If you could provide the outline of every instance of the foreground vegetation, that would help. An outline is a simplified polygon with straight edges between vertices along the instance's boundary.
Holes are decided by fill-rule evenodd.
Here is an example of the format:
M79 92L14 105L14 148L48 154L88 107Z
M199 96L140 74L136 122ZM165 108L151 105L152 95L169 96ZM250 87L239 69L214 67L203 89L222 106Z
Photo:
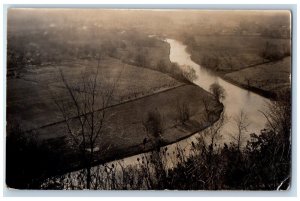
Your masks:
M188 149L179 145L171 148L161 146L162 141L161 134L165 132L162 128L164 120L158 111L149 112L143 125L150 137L150 141L156 147L150 153L142 154L129 165L121 160L102 164L91 168L91 177L89 189L173 189L216 190L220 189L253 190L257 189L266 190L282 190L290 188L291 154L291 105L289 92L284 91L278 100L270 103L266 111L262 111L268 121L266 128L259 133L253 133L244 148L239 145L243 140L243 133L247 126L246 118L241 115L236 121L238 131L233 136L235 140L231 143L220 146L215 145L221 136L220 129L224 124L223 118L201 133L199 137L191 143ZM23 171L29 171L23 176L28 176L28 172L36 173L48 165L40 166L46 154L44 146L38 146L32 138L15 135L8 138L8 154L17 158L22 157L25 161L30 154L31 161L35 164L34 169L27 169L22 166ZM27 181L27 188L62 189L87 189L87 169L82 170L47 179L42 182L37 180ZM19 167L16 163L23 160L8 160L7 164L14 163L8 170L12 171ZM19 150L12 147L10 143L18 144ZM50 165L52 160L45 160L46 164ZM56 153L52 152L49 156L54 157ZM19 134L17 129L14 134ZM57 157L56 163L60 162ZM56 149L45 149L50 150L54 151Z
M205 91L200 89L196 86L187 85L145 98L115 106L105 110L106 114L100 138L95 141L93 163L100 164L104 161L109 161L151 150L154 146L151 142L151 136L149 136L143 126L147 116L147 112L160 110L159 111L163 119L163 133L161 133L161 145L166 145L184 138L196 132L205 128L218 119L219 114L222 110L222 105L211 97ZM33 139L40 146L50 153L43 156L46 161L42 160L37 160L31 163L25 163L33 169L40 167L39 161L48 168L38 170L32 172L36 173L40 171L44 172L40 176L46 175L61 174L78 169L83 167L77 147L73 142L67 131L64 121L57 124L46 126L42 128L33 130L32 132L25 133L20 126L20 131L8 130L8 138L16 136L21 138L26 141ZM20 169L7 177L20 182L20 175L31 175L26 170L20 171L27 165L8 165L9 169ZM13 158L16 163L20 163L15 159L21 157L25 160L28 157L34 158L35 154L23 155L22 151L17 149ZM71 128L78 131L80 123L75 119L71 121ZM206 110L210 111L210 119L205 119L203 113ZM17 142L16 145L8 144L7 148L18 146L24 142ZM45 159L49 157L55 159L55 163L50 163ZM101 111L95 113L95 119L101 117ZM17 122L11 122L8 126L15 126ZM10 158L13 156L8 153L7 157ZM91 146L87 145L86 149ZM42 154L41 150L38 154ZM207 99L202 98L207 96ZM194 97L188 99L187 97ZM45 161L47 165L43 164Z
M280 100L272 102L269 106L269 110L265 114L269 121L267 128L263 130L258 134L252 133L250 139L245 147L239 147L239 141L234 141L221 147L215 146L213 141L208 141L204 140L203 136L198 137L196 141L191 143L191 150L189 150L190 155L185 155L185 148L178 146L172 152L167 147L159 147L159 137L157 140L157 149L136 159L135 165L127 166L122 161L118 161L98 166L93 168L93 177L91 189L155 189L210 190L222 190L227 189L234 190L253 190L257 189L266 190L284 190L290 187L291 150L290 131L290 121L285 117L290 117L291 113L290 107L289 96L281 96ZM86 172L83 170L58 177L49 179L41 186L46 189L82 189L86 188L85 176ZM209 135L210 139L214 135L220 135L219 128L222 124L222 121L205 131L202 135ZM177 164L172 168L168 168L168 162ZM239 125L244 124L244 118L240 118ZM242 136L241 132L237 132L236 139Z

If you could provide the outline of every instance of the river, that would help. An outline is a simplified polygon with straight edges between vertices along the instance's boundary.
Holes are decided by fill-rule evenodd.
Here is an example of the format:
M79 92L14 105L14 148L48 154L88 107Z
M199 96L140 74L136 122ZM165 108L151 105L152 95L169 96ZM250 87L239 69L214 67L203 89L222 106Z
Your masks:
M245 89L241 88L226 81L215 74L197 64L191 60L191 56L187 51L185 45L178 41L171 39L164 40L170 44L170 58L171 62L177 63L184 68L188 66L192 68L196 71L197 79L193 82L208 92L211 85L216 82L224 88L225 92L225 97L222 101L224 108L224 112L228 120L222 129L223 137L223 141L229 142L231 138L230 136L236 132L237 132L237 128L234 119L239 115L242 110L247 117L248 121L247 133L252 133L254 132L259 133L259 131L265 127L266 122L265 118L260 111L266 111L266 106L269 101L270 100L259 95Z
M232 141L232 135L237 132L237 127L234 121L235 117L240 114L241 110L246 114L249 125L245 134L244 143L249 137L252 132L260 133L258 132L265 127L266 121L260 111L266 110L266 106L269 101L268 99L232 84L228 82L192 61L190 55L187 51L185 45L176 40L171 39L167 39L164 41L170 44L170 58L171 62L177 63L183 68L191 67L196 71L197 79L193 82L205 90L209 91L210 85L216 82L224 88L225 92L225 97L222 101L224 108L224 113L227 118L227 120L220 133L222 133L222 138L218 140L219 144L228 143ZM166 146L169 154L165 162L166 168L171 168L176 165L177 155L176 149L179 147L183 152L187 156L191 154L192 141L196 141L198 136L202 134L203 131L180 141ZM127 167L131 165L138 165L141 161L141 159L149 155L149 153L135 155L119 160L113 161L105 164L106 167L114 167L116 172L122 172L120 167ZM76 180L77 176L81 172L77 171L69 173L71 174L65 178L69 181L65 183L72 183L75 185L79 185ZM102 173L106 174L104 170L104 166L101 166L100 170L99 167L94 167L92 171L101 171ZM119 174L120 181L122 178ZM64 188L68 189L68 185Z
M244 145L249 138L251 133L258 133L265 127L266 119L260 111L265 111L269 99L263 97L250 91L239 87L226 81L210 71L191 60L191 56L187 51L187 46L179 41L172 39L167 39L164 41L170 44L170 61L179 65L180 67L185 68L189 67L195 70L197 77L193 82L208 92L212 83L217 83L223 87L225 91L225 97L222 101L224 108L224 112L226 119L224 126L220 130L222 137L218 140L218 144L230 143L233 139L233 135L237 134L238 130L235 120L240 114L242 110L246 116L246 120L248 125L246 130L243 135L243 143ZM169 168L173 166L177 156L171 154L178 146L182 149L186 155L190 155L191 142L197 140L197 136L203 134L200 132L196 134L178 142L166 146L170 153L169 160L166 164ZM127 165L136 164L137 158L141 158L144 154L140 154L133 156L121 160Z

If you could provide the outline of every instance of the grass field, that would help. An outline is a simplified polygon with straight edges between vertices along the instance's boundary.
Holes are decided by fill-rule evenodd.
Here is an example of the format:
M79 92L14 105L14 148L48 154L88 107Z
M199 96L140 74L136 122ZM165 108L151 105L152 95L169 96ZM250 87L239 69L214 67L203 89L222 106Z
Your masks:
M154 70L125 64L119 60L109 57L105 57L101 62L100 68L99 81L106 83L117 80L117 83L114 97L110 104L113 106L108 109L108 119L105 127L109 129L99 139L100 143L108 146L108 150L104 153L98 153L97 160L103 160L108 161L143 152L153 148L153 144L149 144L143 145L143 140L148 137L142 122L146 119L148 112L157 110L162 115L164 124L163 144L170 144L186 137L209 126L212 122L205 121L204 114L204 105L203 100L207 100L213 115L212 121L216 121L223 108L221 104L214 99L212 95L197 86L180 82L167 75ZM66 171L77 167L79 160L73 149L65 141L68 137L66 128L58 109L55 104L49 89L54 89L61 99L66 98L66 93L58 74L58 68L51 65L44 65L40 66L28 67L21 79L9 78L7 81L7 116L8 126L12 125L16 120L20 123L23 129L28 130L35 129L36 137L37 141L45 143L54 150L59 150L64 159L63 164L59 164L56 171ZM97 65L97 61L85 60L63 61L59 66L63 71L67 81L74 86L80 82L80 77L84 68L95 69ZM177 107L179 103L185 103L190 111L190 119L183 125L179 120L179 116Z
M260 52L265 48L265 43L276 43L280 47L282 47L282 49L290 47L290 39L274 39L259 37L220 36L199 36L195 37L196 45L192 49L192 57L196 62L201 63L204 58L212 55L217 57L220 59L219 64L216 70L220 73L227 73L242 69L248 66L267 61L261 56Z
M72 62L63 62L59 67L49 66L35 66L28 69L21 79L7 79L7 99L8 121L15 120L19 121L25 130L36 128L60 120L59 114L51 94L51 91L55 90L57 94L65 95L58 70L58 67L62 69L68 82L73 86L77 85L81 80L81 75L85 67L90 69L95 69L97 65L97 61L79 60ZM164 90L181 85L181 83L170 77L156 71L125 64L118 60L107 57L101 63L99 78L99 82L104 83L117 82L114 97L110 104L115 104L145 96Z
M227 36L196 36L194 45L188 45L188 50L191 54L191 58L197 63L217 73L221 76L237 84L243 85L245 87L255 88L272 94L281 89L290 87L291 60L291 56L284 56L289 54L290 43L290 39L284 39L268 38L255 36L251 37ZM270 48L278 48L276 51L283 55L281 59L271 60L264 58L262 53L268 43Z
M223 107L221 104L213 99L212 95L195 85L184 85L162 93L158 93L148 97L139 99L109 108L108 113L110 117L105 126L107 130L99 139L98 143L106 146L107 150L104 152L99 151L96 154L97 161L109 161L140 153L153 149L153 143L142 144L145 138L151 138L144 129L143 122L146 118L148 112L158 110L162 116L164 124L162 137L164 145L172 143L187 137L196 132L202 130L210 125L218 119ZM77 165L79 165L73 150L68 147L59 145L66 136L66 129L64 123L60 123L53 126L45 127L37 131L41 139L51 142L55 149L63 149L64 164L54 171L66 171L66 169L79 168ZM176 109L178 102L186 102L191 112L191 118L183 125L178 120L178 114ZM205 99L209 101L209 107L213 114L212 122L206 122L203 101Z
M291 57L287 57L282 60L255 66L238 71L226 74L225 79L233 80L242 85L247 86L253 87L274 93L282 89L290 88L290 71L287 67L291 66Z

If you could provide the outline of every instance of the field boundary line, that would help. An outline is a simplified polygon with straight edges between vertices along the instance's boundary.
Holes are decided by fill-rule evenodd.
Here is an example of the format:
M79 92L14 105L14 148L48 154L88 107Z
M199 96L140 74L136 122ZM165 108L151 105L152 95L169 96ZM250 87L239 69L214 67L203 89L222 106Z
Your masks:
M147 98L158 94L173 90L182 87L190 85L188 84L184 84L184 83L177 86L160 91L150 94L133 99L125 101L120 103L114 104L104 108L101 108L94 111L97 112L107 109L119 106L123 104L124 104L140 100L141 99ZM37 128L30 129L25 131L26 132L31 132L36 130L45 128L50 127L55 125L60 124L65 122L65 120L60 120L62 121L58 121L46 124ZM88 113L80 115L80 116L87 115L91 114L93 112L88 112ZM80 117L78 116L74 116L76 117L72 117L69 119L74 119Z

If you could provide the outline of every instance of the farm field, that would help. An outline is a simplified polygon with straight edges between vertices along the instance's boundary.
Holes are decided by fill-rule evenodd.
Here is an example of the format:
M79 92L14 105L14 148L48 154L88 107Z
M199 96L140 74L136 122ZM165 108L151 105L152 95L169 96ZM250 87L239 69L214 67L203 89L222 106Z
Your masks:
M195 85L184 85L174 89L166 91L162 93L157 93L151 96L135 100L109 108L108 113L109 118L105 126L107 132L104 132L98 142L105 151L101 150L95 151L95 155L96 161L109 161L144 152L154 148L151 142L151 136L148 135L143 126L143 121L145 121L148 112L155 111L159 111L164 121L162 137L162 145L166 145L187 137L196 132L202 130L210 125L219 118L219 114L223 111L223 106L218 102L207 92ZM45 142L49 142L55 150L62 150L64 162L62 166L58 167L56 171L64 171L67 169L74 169L79 168L75 152L70 147L66 147L62 141L67 140L65 123L58 123L58 124L41 128L36 131L39 133L39 138ZM190 120L183 125L178 121L178 103L186 103L191 112ZM205 120L205 109L203 100L209 101L209 110L213 113L212 122ZM144 139L148 139L148 143L144 144Z
M290 75L291 57L287 57L282 60L268 63L244 69L231 73L225 74L225 79L232 80L236 82L241 85L248 87L252 87L270 92L275 93L280 90L289 88L291 84Z
M190 50L192 54L192 59L201 64L205 58L211 56L215 56L219 58L218 64L215 70L219 73L223 74L231 72L245 68L251 65L254 65L260 63L268 61L262 57L261 53L265 47L267 43L276 43L278 47L282 47L282 51L287 51L290 46L290 39L278 39L259 37L254 37L222 36L199 36L195 38L195 44Z
M291 61L290 53L290 39L282 39L268 38L255 36L251 37L212 36L199 36L194 39L196 45L188 45L188 49L192 56L191 57L195 62L215 72L224 78L237 84L240 84L247 88L248 84L249 79L249 86L265 91L268 93L273 94L279 90L290 86ZM277 49L280 58L271 60L264 57L263 52L268 45L272 49Z
M97 143L108 149L100 154L95 153L96 161L109 161L151 150L153 147L153 143L143 144L143 140L149 137L143 126L143 122L147 117L148 112L157 111L161 114L164 121L163 144L169 144L175 142L207 127L217 120L223 108L222 104L215 100L212 95L195 85L182 83L161 72L141 67L125 64L119 60L111 57L105 57L100 64L98 81L104 84L108 84L112 82L116 82L116 86L113 98L109 104L107 124L104 126L108 129ZM66 61L55 67L51 65L34 66L28 67L20 79L8 78L8 100L7 109L8 129L12 123L19 123L24 130L34 130L35 137L38 142L45 144L53 150L58 151L63 159L56 167L56 171L60 173L74 169L79 168L78 158L76 156L76 151L67 145L69 137L67 133L66 126L58 109L54 102L55 98L65 99L69 98L61 80L58 69L61 69L65 78L72 88L80 84L82 72L85 67L90 71L94 70L97 66L97 61L85 60L77 60L75 61ZM191 114L189 120L183 126L179 119L179 104L186 104ZM209 109L213 115L212 122L207 122L204 117L205 113L204 100L209 104ZM99 98L96 105L101 105L101 101ZM54 95L51 91L55 91Z
M95 69L97 65L97 61L82 60L78 60L74 62L64 62L57 66L39 66L29 67L21 79L7 79L8 92L7 97L8 103L7 108L8 112L7 116L10 121L17 121L22 125L23 129L28 130L41 127L41 126L61 120L58 109L53 101L56 96L66 96L66 91L64 91L58 68L62 69L66 79L72 87L78 85L81 81L81 75L85 68ZM104 83L108 84L112 82L116 82L116 87L114 93L113 99L109 105L112 105L138 98L178 86L183 84L164 74L148 69L125 64L116 59L108 57L101 61L98 82ZM51 92L55 90L55 95Z

